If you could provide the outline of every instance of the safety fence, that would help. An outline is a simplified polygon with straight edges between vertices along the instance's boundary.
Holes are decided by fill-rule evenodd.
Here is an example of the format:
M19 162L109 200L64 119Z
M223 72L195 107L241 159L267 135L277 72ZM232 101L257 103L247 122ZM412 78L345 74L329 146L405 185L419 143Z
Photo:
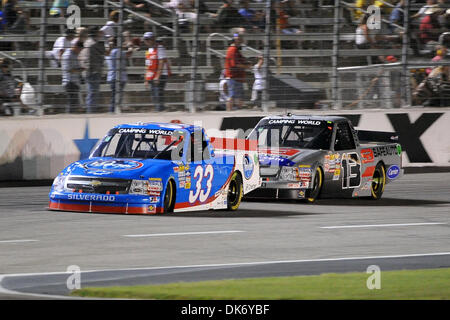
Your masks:
M258 110L315 109L397 108L408 106L449 106L448 53L450 6L441 0L429 8L414 0L368 1L311 0L265 1L231 1L225 4L221 1L97 0L74 0L58 8L52 0L19 1L12 7L4 8L0 34L0 115L106 112L190 111L252 109ZM244 58L235 70L229 70L227 54L236 35ZM153 45L160 54L165 49L165 58L161 77L150 75L158 71L151 62L156 51L148 52ZM94 41L102 43L103 51L87 50ZM149 31L155 36L154 43L143 38ZM17 12L15 19L8 20L10 10ZM78 39L83 43L78 53L75 47ZM104 34L93 41L99 28Z

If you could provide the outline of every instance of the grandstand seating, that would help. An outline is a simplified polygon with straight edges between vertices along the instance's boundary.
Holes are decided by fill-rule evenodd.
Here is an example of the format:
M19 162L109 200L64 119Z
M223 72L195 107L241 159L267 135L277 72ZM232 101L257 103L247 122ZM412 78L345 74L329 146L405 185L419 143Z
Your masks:
M304 32L299 35L272 34L270 56L278 60L278 65L271 64L270 69L272 73L293 74L316 87L331 89L330 77L333 71L331 65L333 53L332 44L334 39L333 28L333 6L324 6L319 10L306 6L301 8L301 16L289 18L289 23L300 26ZM25 68L14 68L14 75L21 76L25 70L31 84L38 89L37 79L41 71L37 65L41 55L39 49L40 38L38 29L41 23L40 10L35 10L35 16L31 17L30 24L35 31L31 34L0 34L0 46L13 43L22 44L18 50L11 50L15 47L8 47L9 51L3 51L22 62ZM172 41L166 41L167 53L173 66L172 71L174 75L168 83L166 90L172 92L167 98L169 104L182 105L186 81L190 80L193 69L191 65L195 35L191 32L179 34L179 47L174 49ZM201 33L198 37L199 43L197 72L207 84L209 103L214 103L217 98L217 84L225 53L227 42L222 39L212 41L211 46L215 51L211 54L212 59L208 60L208 33ZM366 64L366 57L386 55L401 56L401 49L356 49L354 45L354 27L341 29L339 36L339 65L346 66ZM148 100L148 89L143 85L144 61L144 50L140 50L130 59L127 71L130 79L125 89L126 95L124 103L128 105L144 105ZM44 92L47 105L58 104L57 99L51 96L64 93L61 84L61 70L46 67ZM87 6L90 14L81 18L81 25L85 27L94 26L102 26L106 23L108 10L100 6ZM63 18L48 18L49 31L46 35L45 50L51 50L53 43L60 35L58 31L67 21ZM249 45L261 43L265 38L264 33L252 33L245 34L245 39ZM154 21L165 25L171 25L174 18L151 16ZM206 5L212 13L221 5L221 1L207 1ZM105 83L100 87L104 95L103 103L108 104L109 85ZM263 10L266 3L251 2L251 8ZM259 53L248 50L243 50L245 56L254 59ZM32 1L24 1L28 8L40 8L39 4ZM167 39L173 36L165 30L157 29L159 33ZM250 87L253 79L250 74L248 83ZM133 32L132 37L143 35ZM298 43L291 49L292 42Z

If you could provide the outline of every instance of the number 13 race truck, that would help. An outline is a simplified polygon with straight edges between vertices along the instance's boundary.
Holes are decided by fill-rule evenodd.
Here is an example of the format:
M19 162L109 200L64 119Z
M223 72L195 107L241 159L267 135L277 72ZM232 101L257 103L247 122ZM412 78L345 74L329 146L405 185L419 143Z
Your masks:
M65 168L54 180L50 193L49 209L53 210L133 214L145 214L164 213L176 211L219 209L237 210L244 195L260 186L259 166L255 141L215 138L215 146L222 147L226 144L227 150L219 150L213 146L201 127L182 124L138 123L120 125L111 129L95 148L88 159L78 161Z
M250 198L304 199L308 202L314 202L318 197L327 198L342 197L346 198L359 197L369 197L373 199L380 199L385 188L385 184L397 179L403 175L401 155L402 151L400 144L396 143L399 139L393 133L373 131L356 131L349 120L345 117L333 116L298 116L289 114L285 116L275 116L262 118L249 135L249 139L258 140L258 148L262 186L246 196Z

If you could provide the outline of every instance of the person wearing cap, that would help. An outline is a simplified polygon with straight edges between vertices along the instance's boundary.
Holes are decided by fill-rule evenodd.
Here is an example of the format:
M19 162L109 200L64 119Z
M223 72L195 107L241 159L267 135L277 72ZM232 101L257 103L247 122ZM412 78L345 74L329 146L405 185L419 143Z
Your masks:
M62 70L62 84L66 92L68 102L66 106L66 113L69 113L79 106L79 94L81 79L81 74L84 70L79 63L78 57L80 53L83 48L83 42L78 42L74 44L73 43L71 49L65 51L62 56L61 60Z
M162 111L165 109L164 102L164 92L168 77L171 75L170 67L164 46L155 39L155 35L151 32L146 32L143 37L145 45L148 47L146 54L145 66L146 64L145 83L147 87L150 83L152 100L155 105L157 111Z
M227 103L227 111L231 111L235 105L242 107L243 88L243 84L245 81L245 73L247 68L248 70L251 66L242 55L240 51L243 40L242 36L239 34L234 34L233 39L233 43L228 47L225 59L225 75L228 80L229 97Z
M86 109L86 113L91 113L96 106L98 99L100 88L103 67L105 55L105 46L102 40L103 38L103 32L97 27L91 27L89 30L89 37L84 44L84 48L79 55L80 64L86 71L86 75L85 77L87 86Z
M117 36L116 35L116 30L119 20L119 14L120 14L118 10L113 10L109 15L109 19L104 26L100 29L103 33L106 39Z
M424 45L434 51L435 46L438 45L439 35L441 34L442 30L438 20L438 16L443 10L436 5L429 8L425 11L425 17L421 18L419 29L419 38L422 45Z
M46 55L49 60L52 67L56 68L61 66L61 58L64 52L69 49L71 48L71 42L75 37L76 33L74 29L67 29L64 35L60 37L58 37L54 43L52 51L46 52Z

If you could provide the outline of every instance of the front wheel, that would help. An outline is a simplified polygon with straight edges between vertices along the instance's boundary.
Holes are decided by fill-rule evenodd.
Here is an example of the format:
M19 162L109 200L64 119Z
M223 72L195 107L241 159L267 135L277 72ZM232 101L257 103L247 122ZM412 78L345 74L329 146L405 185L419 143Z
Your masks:
M371 190L371 198L375 200L380 199L384 191L384 189L386 182L386 176L385 169L382 163L378 163L374 171L372 179Z
M237 171L235 171L232 176L229 185L227 197L227 209L232 211L236 211L238 208L241 202L243 195L243 184L242 179L240 175Z
M163 209L163 213L168 213L173 212L174 208L175 200L175 196L176 192L175 187L173 180L169 180L167 184L166 191L164 196Z
M316 167L315 172L314 179L312 182L312 188L307 190L307 195L306 199L308 203L313 203L318 197L320 193L323 183L323 175L322 171L320 167Z

